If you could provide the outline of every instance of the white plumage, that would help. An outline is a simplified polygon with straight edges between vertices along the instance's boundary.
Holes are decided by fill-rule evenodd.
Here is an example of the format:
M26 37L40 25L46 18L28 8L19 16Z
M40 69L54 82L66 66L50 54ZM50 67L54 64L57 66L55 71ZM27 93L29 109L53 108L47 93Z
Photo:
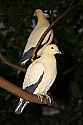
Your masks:
M37 17L38 21L36 26L34 28L29 37L25 47L21 61L21 64L25 64L30 58L31 60L32 54L32 53L38 42L42 35L48 27L50 25L47 19L42 10L38 9L34 11L36 12L34 13ZM42 43L42 47L41 48L37 54L39 57L41 50L42 52L42 48L47 46L48 44L52 42L53 38L53 30L50 30L44 39Z
M45 47L41 53L40 58L35 60L32 64L31 63L27 69L23 84L23 89L25 89L25 90L34 94L41 95L46 95L48 91L52 85L56 77L57 73L56 59L54 55L57 53L61 53L56 45L52 44L48 45L46 48ZM15 111L18 114L22 113L22 112L24 108L27 104L28 102L23 101L23 99L20 99L20 101Z

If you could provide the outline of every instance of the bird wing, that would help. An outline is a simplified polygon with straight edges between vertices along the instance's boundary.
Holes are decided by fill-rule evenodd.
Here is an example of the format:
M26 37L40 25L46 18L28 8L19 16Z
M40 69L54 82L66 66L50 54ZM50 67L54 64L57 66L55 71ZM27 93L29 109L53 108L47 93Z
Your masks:
M47 27L41 26L42 27L36 26L31 33L29 37L26 45L24 50L23 55L21 59L21 63L24 64L30 59L32 58L32 56L34 49L36 46L39 40L44 32L48 27L46 26ZM45 45L51 43L53 39L53 30L52 30L48 32L41 44L43 46L39 47L41 48Z
M42 11L38 11L36 12L40 14L37 14L38 21L37 24L32 31L29 37L25 47L21 61L21 64L25 64L29 59L31 59L33 51L41 37L44 32L45 30L46 32L46 30L50 24L49 23L49 22L46 18L43 12ZM48 32L46 36L42 42L43 46L46 44L48 44L52 42L53 38L53 30L52 30Z
M42 35L48 27L49 26L44 27L46 26L41 26L41 27L37 25L33 30L30 35L28 39L27 43L24 50L23 54L27 51L29 51L29 49L33 48L31 47L36 47L37 44ZM54 33L51 31L50 30L44 39L42 43L46 43L44 42L48 43L47 42L51 33L52 34ZM51 36L52 38L53 40L53 36Z
M23 64L24 63L25 64L30 58L31 60L35 47L33 47L31 48L23 54L20 60L20 63Z
M26 88L31 86L33 88L33 86L32 85L36 85L36 86L34 86L34 87L38 86L38 84L40 83L43 77L44 74L44 67L42 63L36 62L35 63L34 62L29 66L29 68L27 69L26 74L24 79L24 82L23 82L23 89L26 89ZM31 89L31 88L30 88ZM31 91L31 90L30 91Z

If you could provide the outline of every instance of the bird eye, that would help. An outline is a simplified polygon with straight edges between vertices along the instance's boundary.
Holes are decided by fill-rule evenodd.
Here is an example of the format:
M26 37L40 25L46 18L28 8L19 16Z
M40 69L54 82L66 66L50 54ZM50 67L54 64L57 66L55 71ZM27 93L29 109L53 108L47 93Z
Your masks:
M54 49L52 46L51 49Z

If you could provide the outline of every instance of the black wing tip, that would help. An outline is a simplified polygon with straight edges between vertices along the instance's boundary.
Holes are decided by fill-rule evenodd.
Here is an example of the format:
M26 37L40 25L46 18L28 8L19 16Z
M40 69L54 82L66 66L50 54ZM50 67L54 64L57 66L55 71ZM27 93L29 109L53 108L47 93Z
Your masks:
M27 60L27 61L31 59L33 54L33 52L35 48L36 47L32 47L32 48L25 52L20 60L20 64L21 63Z

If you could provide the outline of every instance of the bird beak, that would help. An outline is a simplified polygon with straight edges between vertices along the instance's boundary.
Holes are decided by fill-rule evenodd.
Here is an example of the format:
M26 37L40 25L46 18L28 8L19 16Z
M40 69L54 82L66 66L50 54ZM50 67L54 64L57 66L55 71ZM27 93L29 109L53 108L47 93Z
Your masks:
M60 50L59 53L60 54L62 54Z
M57 54L61 54L63 53L59 50L58 49Z

